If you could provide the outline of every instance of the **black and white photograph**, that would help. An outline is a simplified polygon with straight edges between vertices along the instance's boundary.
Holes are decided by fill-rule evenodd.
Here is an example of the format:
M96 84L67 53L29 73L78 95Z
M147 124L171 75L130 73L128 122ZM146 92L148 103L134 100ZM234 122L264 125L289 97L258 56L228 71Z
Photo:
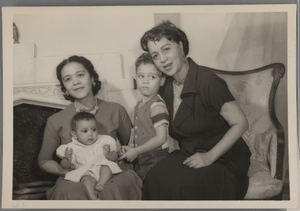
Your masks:
M296 81L296 5L222 5L192 6L45 7L10 7L3 9L3 123L3 173L2 208L197 208L298 208L299 204Z

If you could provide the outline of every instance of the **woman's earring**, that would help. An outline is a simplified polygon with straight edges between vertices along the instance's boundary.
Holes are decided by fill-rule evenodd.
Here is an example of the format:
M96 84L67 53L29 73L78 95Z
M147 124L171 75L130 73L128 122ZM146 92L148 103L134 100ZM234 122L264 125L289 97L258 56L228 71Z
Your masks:
M183 63L187 63L187 58L185 56L183 59Z
M95 83L93 76L92 79L92 86L95 87L96 85L96 81Z
M66 90L65 94L68 96L69 96L69 94Z

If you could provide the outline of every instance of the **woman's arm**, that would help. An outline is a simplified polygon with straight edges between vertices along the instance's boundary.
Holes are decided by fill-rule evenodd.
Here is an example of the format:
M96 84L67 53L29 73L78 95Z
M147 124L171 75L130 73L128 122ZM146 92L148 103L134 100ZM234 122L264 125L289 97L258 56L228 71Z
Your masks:
M230 149L241 136L247 131L249 126L246 118L236 101L231 101L233 102L228 102L223 105L220 114L227 122L230 126L231 127L218 144L211 150L210 151L213 157L213 161L217 160L217 159Z
M156 136L153 137L148 141L142 145L139 146L135 148L129 148L127 152L120 157L119 160L124 159L126 159L131 162L140 154L150 151L164 144L167 139L167 129L168 125L166 124L162 124L155 128Z
M236 102L237 101L232 101L226 103L222 106L220 114L227 122L230 126L230 128L220 141L207 153L196 153L185 160L183 163L184 164L190 167L199 168L207 166L211 164L215 161L230 149L235 143L244 133L248 128L248 122L242 111Z
M38 158L38 163L40 168L44 171L55 175L64 176L68 171L68 169L63 169L60 164L53 160L53 155L58 147L60 146L60 139L56 132L55 128L54 130L54 125L50 119L52 117L50 117L47 122L44 133L43 141L41 149Z
M55 161L53 160L48 160L50 161L46 161L44 164L40 165L40 168L46 172L56 175L60 176L64 176L68 171L68 169L61 168L63 167Z

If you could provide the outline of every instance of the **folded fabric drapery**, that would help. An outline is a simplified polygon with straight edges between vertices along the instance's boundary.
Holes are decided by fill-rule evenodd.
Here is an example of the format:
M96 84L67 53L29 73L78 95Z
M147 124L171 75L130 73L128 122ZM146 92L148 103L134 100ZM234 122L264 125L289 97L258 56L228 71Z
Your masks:
M265 12L263 13L236 13L233 18L223 42L217 57L217 63L219 68L233 71L253 69L275 62L280 62L286 65L287 57L287 13L269 13Z

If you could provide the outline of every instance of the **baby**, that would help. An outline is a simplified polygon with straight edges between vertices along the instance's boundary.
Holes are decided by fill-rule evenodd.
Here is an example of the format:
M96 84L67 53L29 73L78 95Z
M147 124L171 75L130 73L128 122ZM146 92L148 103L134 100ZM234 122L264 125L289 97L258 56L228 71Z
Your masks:
M143 53L136 61L135 65L136 67L136 77L137 87L141 94L141 99L137 104L134 111L134 127L132 131L132 139L129 146L122 146L122 147L119 153L121 155L120 159L125 159L131 162L137 158L137 165L135 165L135 172L144 180L148 171L157 163L168 155L168 135L169 115L164 101L158 93L160 87L165 83L165 78L161 72L157 69L152 60L151 56L147 53Z
M115 140L111 137L106 135L98 135L97 123L93 114L86 112L78 112L73 118L71 123L72 131L71 133L73 141L65 145L61 145L56 151L57 155L62 159L60 164L63 168L68 169L72 166L74 166L75 170L67 172L64 179L76 182L82 182L85 186L89 195L91 200L98 200L97 193L101 191L105 188L105 184L112 176L114 174L122 172L118 165L114 162L117 161L116 144Z

